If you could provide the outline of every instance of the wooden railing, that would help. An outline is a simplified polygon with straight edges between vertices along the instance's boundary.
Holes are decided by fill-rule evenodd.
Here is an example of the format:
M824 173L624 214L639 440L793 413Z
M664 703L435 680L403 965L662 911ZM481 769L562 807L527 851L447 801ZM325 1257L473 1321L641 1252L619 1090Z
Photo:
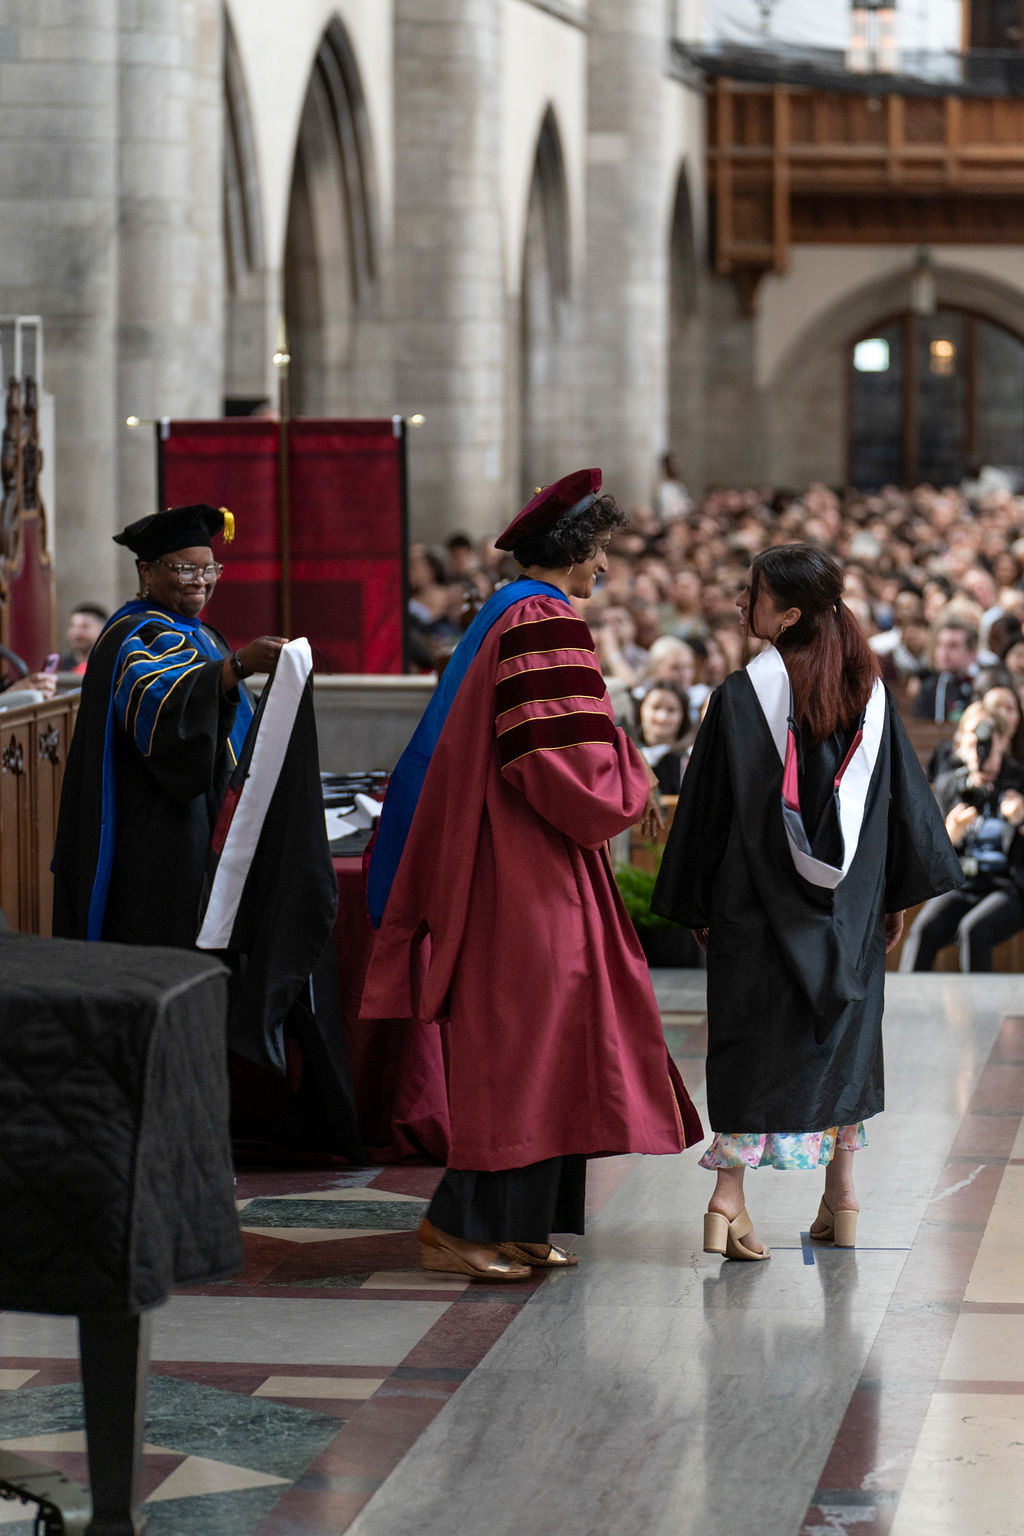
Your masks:
M48 936L51 932L52 890L51 859L53 854L61 789L69 744L78 707L79 695L77 691L44 702L0 712L0 906L10 927L25 933Z
M716 270L735 277L751 309L761 275L785 272L792 242L942 243L949 242L1020 243L1024 238L1024 99L910 95L879 96L782 84L758 84L719 77L709 86L708 185L713 198Z

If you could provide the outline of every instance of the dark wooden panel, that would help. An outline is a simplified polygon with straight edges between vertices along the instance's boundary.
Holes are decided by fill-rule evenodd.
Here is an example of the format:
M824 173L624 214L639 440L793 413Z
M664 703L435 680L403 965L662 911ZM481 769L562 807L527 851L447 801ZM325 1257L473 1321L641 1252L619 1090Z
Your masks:
M52 878L50 871L67 750L80 698L77 692L35 705L0 713L0 905L10 926L22 932L49 935L51 930Z

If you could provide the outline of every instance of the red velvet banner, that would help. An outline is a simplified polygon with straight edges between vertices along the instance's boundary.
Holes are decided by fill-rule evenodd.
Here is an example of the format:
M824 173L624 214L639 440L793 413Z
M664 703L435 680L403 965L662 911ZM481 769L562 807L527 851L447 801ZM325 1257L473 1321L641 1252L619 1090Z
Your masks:
M282 633L282 581L288 581L291 604L291 634L309 638L317 670L357 673L401 673L404 669L404 583L406 528L403 423L390 420L292 420L288 425L288 565L282 572L278 458L280 425L271 419L231 418L219 421L173 421L159 428L162 506L201 501L231 509L236 521L235 543L222 548L225 571L209 609L210 620L235 645L262 633Z
M49 555L43 552L38 510L32 510L21 513L20 548L15 568L8 571L9 648L23 659L31 672L41 669L51 651L64 649L63 636L57 637L53 569ZM7 668L7 675L16 683L12 670Z

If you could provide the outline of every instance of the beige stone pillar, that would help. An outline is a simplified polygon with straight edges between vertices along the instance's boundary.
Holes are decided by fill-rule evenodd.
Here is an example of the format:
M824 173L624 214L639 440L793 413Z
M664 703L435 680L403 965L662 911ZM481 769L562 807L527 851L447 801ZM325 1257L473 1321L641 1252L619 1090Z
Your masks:
M579 347L583 459L603 466L606 486L625 504L648 499L667 424L668 242L660 104L666 45L664 0L590 0L588 44L587 269L584 323Z
M499 0L395 0L395 137L394 342L396 411L426 411L427 421L410 443L410 494L415 534L436 538L457 527L478 535L497 530L510 510L511 467L502 462L505 316L499 189L500 141Z
M117 471L110 451L114 436L117 281L116 88L117 0L52 0L44 6L24 0L3 34L0 67L0 311L42 315L45 334L45 387L56 396L56 490L52 516L57 550L59 634L70 603L87 598L110 602L115 594L114 546L97 534L112 525Z
M120 0L118 101L120 106L118 417L218 416L222 410L224 285L221 222L222 176L222 11L218 0ZM155 508L154 448L151 431L128 432L118 434L119 495L118 518L125 522Z

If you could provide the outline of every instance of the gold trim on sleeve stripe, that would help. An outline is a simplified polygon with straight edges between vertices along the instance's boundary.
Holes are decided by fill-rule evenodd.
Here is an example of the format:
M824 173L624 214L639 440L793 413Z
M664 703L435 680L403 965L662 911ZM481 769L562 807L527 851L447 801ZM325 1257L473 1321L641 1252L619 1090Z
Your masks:
M200 663L181 674L168 689L157 708L154 719L148 746L142 755L147 757L151 754L155 733L161 712L171 694L178 685L184 678L192 673L201 669L202 663Z
M531 717L519 724L523 725L539 721L543 722L547 719L565 720L580 716L600 717L613 724L604 710L582 710L564 711L550 717L543 716ZM511 730L520 728L518 725L497 734L498 741ZM548 701L533 701L537 702L550 702Z
M540 752L551 752L569 750L584 745L600 745L612 748L614 744L604 740L596 740L592 741L582 741L567 743L556 746L541 746L530 749L501 766L502 773L527 756Z
M514 656L509 656L502 658L499 664L499 670L509 662L519 660L524 656L533 655L547 655L559 652L580 652L586 656L595 656L595 649L589 649L585 646L563 645L544 650L538 650L517 652Z
M582 698L599 697L595 695L577 693L552 698L530 699L517 704L499 713L495 717L496 724L508 714L518 710L529 708L534 705L560 703L572 698ZM552 716L528 716L526 720L519 722L525 724L529 720L544 720L550 718L566 718L570 715L581 713L592 714L603 713L598 711L564 711ZM498 732L499 736L506 732Z
M141 676L132 683L125 709L125 729L134 733L134 724L129 727L129 720L134 712L136 719L147 689L167 674L183 668L194 670L195 668L187 664L197 655L192 651L189 656L178 657L171 665L161 668L157 671L151 671ZM135 701L135 694L142 684L137 703Z

